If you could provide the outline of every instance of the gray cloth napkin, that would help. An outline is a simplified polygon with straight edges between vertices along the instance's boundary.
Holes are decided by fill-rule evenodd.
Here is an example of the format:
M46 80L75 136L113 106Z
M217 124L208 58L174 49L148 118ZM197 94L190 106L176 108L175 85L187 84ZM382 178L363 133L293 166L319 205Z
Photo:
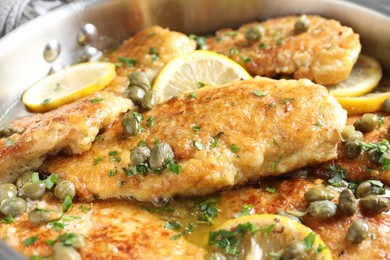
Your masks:
M69 0L6 0L0 0L0 38L6 34L22 24L38 16L42 15L55 8L69 2Z

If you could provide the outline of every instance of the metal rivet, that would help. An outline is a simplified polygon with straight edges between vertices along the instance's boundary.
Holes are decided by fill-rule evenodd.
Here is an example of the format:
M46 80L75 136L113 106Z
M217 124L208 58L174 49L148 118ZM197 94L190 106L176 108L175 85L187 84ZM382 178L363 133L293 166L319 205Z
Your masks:
M43 54L44 58L47 62L51 62L58 58L59 55L61 51L61 47L57 40L50 40L46 45L44 49L44 53Z
M81 56L81 61L98 61L101 57L103 55L102 51L99 50L91 46L86 46L82 55Z
M97 29L93 24L88 24L85 24L80 30L77 36L77 40L79 44L84 45L86 45L92 42L97 35L98 34Z

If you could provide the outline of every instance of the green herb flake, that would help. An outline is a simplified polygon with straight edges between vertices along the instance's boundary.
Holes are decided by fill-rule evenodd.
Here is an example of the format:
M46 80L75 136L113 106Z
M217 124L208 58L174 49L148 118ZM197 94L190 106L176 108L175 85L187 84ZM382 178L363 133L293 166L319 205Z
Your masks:
M97 135L94 140L95 141L103 140L104 139L102 135Z
M66 212L73 207L72 198L69 194L68 196L66 196L62 205L62 209L64 213Z
M378 125L377 123L379 129L384 123L384 116L379 116L378 119Z
M278 142L274 136L273 140L273 144L278 147L280 148L281 147L279 143Z
M110 156L115 156L119 155L119 152L117 151L111 151L107 154Z
M211 148L216 148L218 146L218 142L221 137L224 133L225 132L219 132L213 139L213 141L211 145Z
M31 237L30 237L24 240L23 243L24 246L29 246L33 244L38 240L38 236L33 236Z
M63 230L65 226L65 224L60 222L55 221L57 222L52 223L54 231L55 230Z
M119 157L112 157L108 160L111 162L120 162L121 160L121 158Z
M180 174L182 170L182 166L174 163L174 162L170 160L167 164L167 169L172 172L178 175L180 175Z
M147 146L147 145L146 141L143 140L139 142L139 146L143 146L143 147Z
M140 209L145 210L151 213L172 213L174 210L172 206L168 204L159 206L153 205L147 206L143 205L139 207Z
M253 93L255 95L259 97L263 97L267 96L267 94L258 90L254 90Z
M206 84L202 82L199 81L198 84L198 88L202 88L206 86Z
M160 139L156 138L154 140L154 145L156 145L160 143Z
M239 148L234 144L233 143L230 147L230 150L234 153L236 154L237 152L238 154Z
M195 40L195 41L197 45L197 49L206 49L207 46L206 41L206 37L202 36L198 36L194 34L190 34L189 37L190 39Z
M201 127L199 126L193 126L192 129L194 132L199 132L201 129Z
M249 231L250 235L254 235L258 230L256 230L251 222L247 222L242 224L237 225L232 231L223 230L213 231L209 233L209 237L208 244L210 245L214 245L222 249L227 253L234 256L238 256L240 251L240 247L241 241L245 235L246 235Z
M241 62L245 64L251 62L251 59L247 57L241 56Z
M91 99L90 102L91 104L96 103L103 101L104 101L104 98L93 98L95 99Z
M265 189L267 192L271 193L275 193L276 191L276 189L274 187L267 185Z
M121 180L119 185L121 189L126 183L126 181L122 180Z
M48 104L49 103L51 99L49 98L44 99L41 103L43 105Z
M190 92L188 97L191 98L197 99L197 97L198 97L196 92Z
M174 230L178 230L182 228L182 224L180 222L176 221L170 221L166 223L165 226L166 229Z
M149 54L157 54L157 48L155 47L153 47L149 49Z
M6 146L10 146L14 144L16 142L14 140L10 138L6 138L5 140L5 144Z
M262 42L257 46L261 49L263 49L268 47L268 44Z
M246 204L248 205L244 205L241 207L241 211L235 216L238 218L244 216L252 215L251 214L251 213L254 208L255 207L251 204Z
M103 161L105 157L97 157L99 158L95 158L93 164L94 166L98 165Z
M272 224L271 225L259 228L258 231L262 231L263 232L267 235L269 235L275 226L276 225Z
M137 60L132 58L120 57L118 58L119 62L122 62L120 63L124 64L128 67L133 67L137 62Z
M199 150L203 150L207 148L203 145L203 144L198 141L193 141L193 146L197 148Z
M0 223L5 223L7 224L16 222L15 221L15 219L10 215L8 216L6 216L0 220Z
M322 124L319 120L316 124L317 127L321 127L322 125Z
M31 181L32 183L36 183L40 182L39 173L37 172L33 172L32 176L31 177Z
M178 235L175 235L171 237L170 236L170 240L176 240L182 236L182 235L187 234L191 234L193 231L193 226L194 225L190 224L188 225L187 225L185 229L177 234Z
M285 40L281 39L279 39L276 43L276 45L281 45L285 43Z
M271 172L275 172L276 170L277 164L278 164L280 160L278 159L276 160L271 163Z
M313 247L315 241L316 235L314 232L310 232L309 235L307 235L304 239L304 244L307 251L311 250Z
M57 239L59 241L64 245L67 246L71 246L75 243L76 239L76 234L72 233L65 233L60 235L59 235Z
M227 56L230 57L233 55L239 55L239 50L235 48L230 48L232 49L229 49Z
M149 117L147 120L147 126L150 128L154 125L155 121L153 117Z
M108 174L106 175L110 177L111 177L115 175L117 172L116 170L110 170Z
M342 182L346 176L347 171L346 170L341 168L340 165L334 166L336 165L332 165L331 167L330 165L330 173L332 174L332 178L327 181L333 186L338 187L340 187L342 183Z
M46 243L47 245L52 246L55 244L55 240L47 240Z
M283 260L283 258L281 254L281 253L274 252L270 252L269 256L274 258L278 260Z
M216 198L211 198L199 203L197 206L197 212L198 220L204 222L208 224L214 224L214 220L213 219L217 217L219 210L216 206L217 202L218 202Z
M58 179L58 175L56 174L52 174L44 180L45 187L48 189L51 189L56 183Z
M91 205L90 207L84 206L86 205L82 205L78 207L80 208L79 209L83 211L83 213L87 214L88 212L92 210L92 209Z
M328 247L323 244L319 244L318 248L315 250L315 251L316 254L320 253L324 250L328 249Z

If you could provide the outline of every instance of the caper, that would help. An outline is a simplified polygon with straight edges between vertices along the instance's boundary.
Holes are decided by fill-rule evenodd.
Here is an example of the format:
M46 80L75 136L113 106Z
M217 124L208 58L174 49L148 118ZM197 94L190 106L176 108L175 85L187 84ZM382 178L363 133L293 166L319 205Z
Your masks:
M288 243L284 249L283 251L282 258L284 260L289 260L296 259L294 260L306 259L307 257L306 247L304 243L300 241L293 241L289 243Z
M73 242L72 246L77 249L81 249L85 247L86 243L85 242L84 236L80 234L75 234L74 242Z
M337 209L337 205L333 202L327 200L324 200L320 201L315 201L311 203L308 209L309 214L316 218L323 219L328 219L334 216L335 216Z
M306 15L301 15L297 20L294 25L294 27L295 31L300 32L304 32L308 31L309 27L310 27L311 23L309 19Z
M72 198L76 195L76 191L75 186L71 181L65 180L60 182L55 186L54 193L55 197L61 200L64 200L67 196L71 196Z
M339 211L348 216L352 215L356 212L358 203L357 202L356 198L354 196L353 192L349 189L344 189L340 194L338 203L338 207Z
M15 133L17 132L14 129L5 127L1 127L0 130L0 138L5 138L10 136Z
M127 94L128 96L134 103L139 104L141 103L143 98L144 98L145 94L145 90L143 88L136 86L130 86L127 90Z
M375 213L380 213L388 211L390 208L390 198L384 197L380 197L376 195L370 195L368 196L363 198L359 200L360 205L369 210Z
M351 243L359 243L361 242L368 237L370 228L368 223L365 221L360 219L353 222L348 229L347 234L347 240Z
M373 164L380 164L381 162L381 160L384 155L382 152L375 149L373 149L368 152L370 160Z
M142 132L141 119L142 121L142 115L136 112L129 112L125 114L122 120L122 124L124 132L129 135L134 135L138 134Z
M4 184L0 184L0 203L4 200L9 198L16 197L17 193L17 189L15 185L11 183L2 183Z
M142 107L145 109L150 109L154 108L157 104L158 102L158 98L157 94L153 91L152 90L147 92L146 92L144 97L142 101Z
M30 211L28 215L28 220L33 224L37 225L46 223L50 220L51 214L49 211L39 209L35 209L31 211Z
M360 145L360 141L351 139L353 140L348 140L345 144L344 149L344 153L346 157L350 159L354 159L358 157L361 153L362 150Z
M383 183L377 180L373 181L367 180L368 181L363 181L363 182L359 184L356 190L356 195L358 198L362 198L367 196L370 195L380 195L384 194L385 191L383 187L384 186Z
M335 196L331 191L325 188L321 187L315 187L313 188L312 188L308 191L304 193L304 197L307 201L311 202L323 200L332 200Z
M245 36L246 40L251 41L259 41L264 36L265 32L264 28L261 26L252 26L246 31Z
M354 135L356 131L354 126L352 125L348 125L346 126L345 126L341 132L341 138L343 142L344 142L350 138Z
M27 203L21 198L16 197L12 197L12 198L7 199L2 202L0 208L0 212L4 215L8 216L10 215L14 217L17 216L21 215L25 212L27 207Z
M286 212L286 211L279 209L274 213L278 215L287 217L296 222L301 223L302 223L300 219L297 217Z
M130 159L133 165L137 165L146 162L150 156L151 152L151 151L148 147L144 146L138 146L130 152Z
M363 133L360 131L355 131L353 135L349 138L346 140L348 141L352 140L361 141L363 140Z
M366 113L368 114L365 114L359 119L354 123L355 129L356 129L365 133L369 132L375 129L378 123L379 118L378 117L376 114Z
M27 171L29 172L26 172L21 176L17 179L16 183L16 187L19 189L21 189L24 185L25 183L30 182L31 182L33 173L32 171Z
M19 190L19 197L24 198L24 199L29 198L32 200L37 200L42 198L45 192L45 184L42 182L38 182L34 183L28 182Z
M138 72L134 72L130 73L128 77L130 81L130 86L136 86L141 88L145 91L144 92L151 90L151 85L146 73L137 71Z
M81 256L79 252L74 248L70 246L66 246L61 244L61 243L58 242L53 245L53 260L81 260Z
M148 160L150 168L153 169L157 170L161 169L165 166L168 161L173 159L174 155L173 151L169 144L165 143L159 143L152 148L149 159Z
M389 113L390 113L390 98L386 98L388 99L385 99L382 105L382 108L384 112Z

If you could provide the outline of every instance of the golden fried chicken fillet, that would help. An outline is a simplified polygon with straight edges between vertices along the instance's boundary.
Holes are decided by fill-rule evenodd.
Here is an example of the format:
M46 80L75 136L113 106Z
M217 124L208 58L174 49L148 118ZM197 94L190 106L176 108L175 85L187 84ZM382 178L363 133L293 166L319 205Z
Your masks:
M207 45L210 50L224 54L241 64L251 75L256 75L272 77L281 74L293 74L294 79L307 78L319 84L326 85L331 85L336 84L344 80L348 77L353 66L359 55L361 48L358 34L354 33L352 29L341 25L338 21L327 19L314 15L308 15L311 24L307 32L295 32L294 25L298 18L297 16L289 16L268 20L262 23L256 22L245 24L237 30L226 29L218 31L215 37L207 39ZM248 41L245 37L247 30L255 26L262 26L265 31L265 35L260 40L254 41Z
M119 114L133 108L133 104L129 99L125 99L108 92L100 91L88 97L63 106L59 108L43 114L37 114L31 118L25 119L25 124L23 125L24 118L19 120L15 123L16 128L23 131L21 134L15 134L7 138L0 139L0 182L14 182L22 174L28 170L34 170L38 168L48 155L53 155L63 150L69 153L78 154L89 150L93 141L100 130L109 126L116 120Z
M121 93L125 92L123 88L128 86L127 75L134 71L144 71L152 82L159 72L166 63L175 57L188 52L195 50L196 42L184 34L159 27L160 26L153 26L135 34L119 46L119 48L111 54L109 56L110 61L120 65L117 70L118 77L106 90ZM116 84L122 81L127 81L127 84Z
M325 88L308 80L274 80L259 77L251 80L232 83L219 88L207 87L196 91L197 98L193 98L187 93L161 104L154 109L144 114L143 126L146 130L133 137L125 137L120 119L94 143L90 151L76 156L59 156L48 161L41 170L47 173L56 173L63 179L69 180L75 183L78 196L83 200L91 200L97 197L103 199L118 197L128 198L133 197L139 200L151 200L179 195L201 195L253 181L265 176L276 176L307 165L313 165L336 158L336 145L339 139L339 131L345 126L346 113ZM131 166L129 154L141 142L145 142L151 148L156 141L168 143L173 149L175 160L183 167L179 176L167 170L161 173L149 173L145 175L126 175L124 169ZM146 126L151 117L154 123L151 127ZM200 131L193 131L194 126L200 127Z

